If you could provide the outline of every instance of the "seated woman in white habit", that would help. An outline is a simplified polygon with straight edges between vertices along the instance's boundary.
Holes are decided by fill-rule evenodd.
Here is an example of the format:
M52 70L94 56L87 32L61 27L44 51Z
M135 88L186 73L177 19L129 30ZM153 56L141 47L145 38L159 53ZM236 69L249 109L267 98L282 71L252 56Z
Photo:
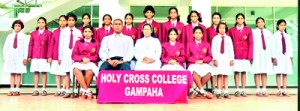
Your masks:
M145 24L143 27L143 29L142 38L137 40L135 47L135 56L137 60L135 70L159 70L161 66L161 62L160 59L162 50L161 45L159 40L154 33L153 27L149 24Z

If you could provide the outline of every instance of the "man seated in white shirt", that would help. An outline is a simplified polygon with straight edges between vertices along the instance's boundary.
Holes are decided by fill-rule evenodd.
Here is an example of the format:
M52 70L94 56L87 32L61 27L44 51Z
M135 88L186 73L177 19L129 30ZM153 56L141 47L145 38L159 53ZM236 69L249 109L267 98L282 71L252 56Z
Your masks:
M102 61L104 61L100 68L100 70L130 70L130 61L132 60L134 53L134 47L132 38L129 36L123 35L122 33L123 25L123 21L120 19L115 19L113 22L112 27L114 30L114 34L104 37L101 43L99 54L100 57Z

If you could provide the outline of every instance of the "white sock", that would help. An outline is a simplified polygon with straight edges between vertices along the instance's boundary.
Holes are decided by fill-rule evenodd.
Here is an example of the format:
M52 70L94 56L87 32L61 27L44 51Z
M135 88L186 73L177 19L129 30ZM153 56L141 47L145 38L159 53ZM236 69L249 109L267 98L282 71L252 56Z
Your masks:
M20 88L15 88L15 91L20 91Z
M42 91L46 91L45 87L44 89L43 87Z
M78 93L78 89L74 89L74 93Z
M36 88L33 90L38 91L38 89Z
M266 88L262 88L261 92L262 90L262 93L266 93Z
M236 91L240 91L240 89L236 89Z
M86 91L82 88L80 88L80 91Z
M221 90L219 90L218 89L217 94L221 94Z
M224 90L224 92L223 90L224 94L228 94L228 90Z
M70 90L65 90L66 93L70 93Z
M87 93L92 92L89 90L91 89L88 89L84 91Z
M10 91L13 91L11 92L15 91L15 88L10 88Z
M205 93L204 89L202 88L201 87L200 92L201 94Z
M61 89L57 89L57 92L61 92Z
M286 92L286 89L282 89L282 92Z
M281 93L281 92L280 88L278 91L277 89L277 93Z
M245 92L245 89L240 90L243 92Z
M256 93L260 93L261 91L259 87L257 90L256 88Z
M62 92L63 92L66 90L64 89L59 90Z

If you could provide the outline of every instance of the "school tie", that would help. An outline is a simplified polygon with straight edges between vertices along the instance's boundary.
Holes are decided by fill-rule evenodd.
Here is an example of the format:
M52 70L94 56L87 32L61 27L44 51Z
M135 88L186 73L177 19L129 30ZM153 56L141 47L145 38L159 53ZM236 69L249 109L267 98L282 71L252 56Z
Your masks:
M175 23L172 23L173 27L175 27Z
M223 54L224 52L224 36L220 37L222 38L221 45L220 53Z
M108 32L110 31L106 30L106 34L110 33Z
M17 47L17 36L18 34L16 32L14 40L13 47L15 50Z
M70 36L69 49L72 49L73 47L73 32L72 34L73 30L72 29L70 30L71 32Z
M264 36L262 29L261 31L261 37L262 41L263 49L266 50L266 46Z
M282 49L283 47L282 53L285 54L286 52L286 45L284 35L285 34L281 33L282 37Z

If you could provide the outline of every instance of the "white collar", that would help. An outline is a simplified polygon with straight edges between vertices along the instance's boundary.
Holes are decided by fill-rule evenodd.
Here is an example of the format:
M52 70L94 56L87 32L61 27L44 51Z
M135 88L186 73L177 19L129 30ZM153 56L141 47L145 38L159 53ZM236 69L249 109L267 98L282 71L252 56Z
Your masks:
M131 29L132 27L132 25L128 26L127 24L126 26L126 30L127 28Z
M38 28L39 34L42 34L44 32L45 28L41 30L39 29Z
M151 24L152 24L153 20L152 18L149 22L146 18L146 23Z
M118 34L114 33L113 36L116 37L122 37L124 35L122 33Z
M237 24L236 26L237 30L242 30L244 27L244 25L243 25L240 27L239 28Z
M104 28L104 29L110 31L111 26L108 27L108 29L105 25Z
M193 28L199 25L199 24L198 20L195 26L193 23L191 23L193 27Z
M84 39L85 42L91 42L92 38L88 39L90 40Z
M197 46L199 43L200 45L202 41L200 41L202 40L198 41L195 39Z

